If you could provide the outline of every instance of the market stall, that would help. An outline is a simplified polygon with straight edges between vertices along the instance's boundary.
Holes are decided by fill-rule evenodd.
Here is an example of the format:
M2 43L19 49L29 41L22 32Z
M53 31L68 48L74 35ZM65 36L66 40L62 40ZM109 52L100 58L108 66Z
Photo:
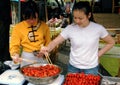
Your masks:
M66 74L69 76L66 76L61 74L51 83L46 85L61 85L63 83L65 85L65 83L66 83L70 82L70 84L67 85L70 85L71 83L71 81L73 82L77 82L77 84L74 85L77 85L78 83L77 78L78 79L82 82L83 80L88 83L83 84L85 85L89 85L89 84L94 82L94 84L92 85L98 85L102 84L100 85L107 84L111 84L111 82L109 82L108 83L108 79L110 81L112 81L112 85L113 84L117 84L119 85L119 83L120 79L117 77L110 77L106 76L106 77L100 75L98 76L90 75L86 75L81 73L81 74L74 73L72 74ZM31 83L27 81L24 77L19 71L20 67L19 69L19 64L15 64L11 61L9 62L5 63L7 62L4 63L12 68L10 69L9 69L4 72L0 75L0 84L19 85L34 85L31 81ZM62 28L58 25L62 22L58 20L58 22L54 23L49 22L47 23L49 26L51 34L51 38L52 40L59 35L62 30ZM57 46L53 51L50 56L50 57L53 62L55 61L58 55L58 48L61 46ZM11 27L10 34L12 31L12 27L14 27L14 25L12 25ZM101 82L100 79L96 80L98 79L96 78L101 78ZM82 75L82 77L79 76ZM107 82L106 80L106 78L107 80L108 78ZM104 80L102 79L105 78ZM68 78L68 82L67 80ZM80 83L79 85L81 85Z
M41 76L41 77L32 77L33 75L30 75L31 73L30 72L34 71L35 69L36 71L35 67L40 68L42 68L40 67L39 66L37 67L36 65L40 65L38 64L33 64L20 68L19 69L19 64L15 64L11 61L7 61L3 63L11 67L12 68L8 69L1 74L0 77L0 84L11 85L35 85L36 82L38 84L45 83L41 85L120 85L120 78L118 77L103 76L101 73L98 73L98 75L94 75L90 74L87 75L83 73L69 73L65 75L62 75L61 73L54 78L54 81L52 76L51 78L49 77L47 78L48 80L46 81L46 77L42 78L41 79L42 76L35 73L37 73L37 71L35 72L32 73L36 75L34 75L35 76ZM52 70L51 68L52 67L48 67L46 70L48 69L49 71L51 74ZM28 74L23 74L23 72L21 75L21 71L23 71L27 72L27 73ZM50 68L51 69L50 71L48 68ZM44 67L43 65L42 67L43 69ZM52 81L48 81L51 80L52 77ZM55 70L54 68L53 72ZM40 64L41 65L42 65L44 64ZM46 65L48 66L50 65ZM62 68L61 66L60 68ZM40 69L39 71L41 71ZM30 73L29 75L28 72L29 73ZM28 70L30 71L27 71ZM40 81L42 82L39 82Z
M48 21L45 23L48 24L49 28L50 28L51 40L55 39L60 33L62 31L62 27L61 29L60 25L62 21L62 20L55 17L53 17ZM55 63L57 59L58 55L58 51L62 44L61 44L57 46L52 50L51 54L50 52L50 57L53 63Z

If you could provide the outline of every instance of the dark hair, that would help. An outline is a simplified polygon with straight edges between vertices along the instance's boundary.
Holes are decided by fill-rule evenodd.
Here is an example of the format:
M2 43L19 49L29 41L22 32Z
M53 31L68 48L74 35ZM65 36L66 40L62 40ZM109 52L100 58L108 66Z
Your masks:
M87 1L80 1L74 5L73 10L73 11L76 10L82 10L88 17L89 13L91 13L91 16L89 20L91 21L95 21L94 20L91 7L89 2Z
M62 13L59 15L64 17L66 16Z
M23 19L24 19L27 20L25 19L36 18L36 12L39 16L39 11L38 6L34 1L30 0L26 2L25 3L22 10L24 11L22 11Z

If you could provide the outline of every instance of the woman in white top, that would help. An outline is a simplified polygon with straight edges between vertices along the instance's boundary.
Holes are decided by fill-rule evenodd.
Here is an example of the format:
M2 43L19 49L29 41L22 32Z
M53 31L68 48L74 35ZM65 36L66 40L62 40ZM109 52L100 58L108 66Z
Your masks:
M58 37L51 42L49 44L47 47L43 47L41 50L42 53L50 52L56 46L64 41L64 40L69 39L71 43L70 54L70 58L68 68L68 72L84 72L86 74L93 74L97 75L98 71L99 59L102 55L112 48L115 43L112 37L111 37L103 26L92 21L91 20L92 17L91 8L88 2L79 2L75 4L73 8L73 17L74 23L71 23L73 24L67 26L60 34ZM99 40L101 39L106 43L104 47L102 49L98 50L99 46Z

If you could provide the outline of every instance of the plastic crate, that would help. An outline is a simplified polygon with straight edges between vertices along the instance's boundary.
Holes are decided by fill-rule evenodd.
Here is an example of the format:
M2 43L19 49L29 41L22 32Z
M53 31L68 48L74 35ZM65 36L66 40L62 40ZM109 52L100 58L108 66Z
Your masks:
M102 78L101 83L100 85L120 85L120 78L118 77L114 77L104 76L104 78Z

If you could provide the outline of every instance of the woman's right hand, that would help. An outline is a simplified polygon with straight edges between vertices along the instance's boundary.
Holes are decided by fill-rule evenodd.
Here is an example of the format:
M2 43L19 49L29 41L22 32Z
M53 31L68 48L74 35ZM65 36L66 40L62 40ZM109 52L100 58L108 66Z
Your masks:
M49 48L45 46L42 46L40 50L39 54L43 53L44 55L49 52Z
M12 56L12 59L15 64L16 62L16 64L21 62L22 60L19 56L19 54L14 54L16 55Z

